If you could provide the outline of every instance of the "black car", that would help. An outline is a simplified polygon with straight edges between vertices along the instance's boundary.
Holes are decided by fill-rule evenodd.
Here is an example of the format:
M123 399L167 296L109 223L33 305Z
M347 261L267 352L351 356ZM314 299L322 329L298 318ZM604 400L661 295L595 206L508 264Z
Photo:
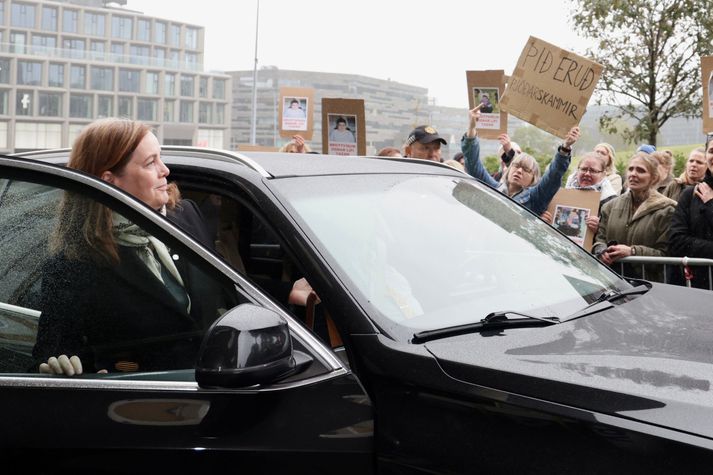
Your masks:
M107 183L61 166L69 151L38 152L0 160L0 398L4 412L0 431L3 465L24 473L154 473L202 473L228 469L240 473L705 473L713 466L713 293L621 278L523 207L456 170L427 161L269 153L240 154L165 146L162 157L183 194L199 206L216 245L209 249L134 198ZM46 291L42 284L43 269L52 252L54 230L63 218L57 208L69 194L103 204L165 243L174 257L195 274L205 297L193 302L204 314L195 364L148 372L129 364L75 377L39 375L32 353ZM285 300L292 282L305 277L322 300L316 307L292 307ZM126 348L146 341L125 341ZM97 354L117 349L96 348ZM83 276L65 275L70 282Z

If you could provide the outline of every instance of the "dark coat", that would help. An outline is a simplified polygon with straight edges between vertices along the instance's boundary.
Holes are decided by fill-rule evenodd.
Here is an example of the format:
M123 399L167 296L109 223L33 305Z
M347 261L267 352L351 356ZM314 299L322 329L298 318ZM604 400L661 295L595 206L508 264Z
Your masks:
M681 193L677 207L672 217L669 235L669 253L673 256L703 258L713 259L713 201L704 204L694 193L694 187L688 187ZM692 281L692 287L709 289L708 267L692 267L694 277ZM685 283L681 270L676 269L672 276L673 283Z

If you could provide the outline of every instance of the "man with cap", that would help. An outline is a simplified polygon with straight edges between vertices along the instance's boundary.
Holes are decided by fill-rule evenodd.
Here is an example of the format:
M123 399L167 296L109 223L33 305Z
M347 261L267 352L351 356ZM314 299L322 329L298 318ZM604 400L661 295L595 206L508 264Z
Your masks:
M404 149L405 157L428 160L442 162L440 146L448 143L444 140L433 127L426 125L421 125L412 130L407 139Z

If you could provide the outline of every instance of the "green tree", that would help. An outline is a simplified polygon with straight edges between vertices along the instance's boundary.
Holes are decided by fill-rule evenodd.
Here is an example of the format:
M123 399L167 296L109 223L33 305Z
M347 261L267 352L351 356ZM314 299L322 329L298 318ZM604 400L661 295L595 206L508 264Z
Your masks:
M711 55L710 33L713 27L710 0L570 0L573 6L574 22L582 36L596 40L596 47L586 53L605 67L597 89L598 103L616 105L617 113L601 116L600 125L605 132L621 135L628 143L644 141L655 145L658 131L670 118L700 116L701 107L700 56ZM622 124L621 118L633 120L634 126Z

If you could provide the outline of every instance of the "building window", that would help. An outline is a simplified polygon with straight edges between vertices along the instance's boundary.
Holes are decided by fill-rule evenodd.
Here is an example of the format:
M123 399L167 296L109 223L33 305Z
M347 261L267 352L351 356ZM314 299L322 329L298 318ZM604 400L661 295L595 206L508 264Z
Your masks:
M10 59L4 58L0 58L0 83L9 84L10 82L10 63L11 65Z
M142 41L149 42L151 38L150 29L151 31L150 25L150 21L143 19L137 19L137 27L136 38L138 41Z
M34 100L33 91L29 90L18 90L16 93L16 115L21 116L28 116L32 115L32 111Z
M225 104L216 104L215 111L215 124L221 125L225 125L226 121L225 120Z
M40 116L51 117L62 117L62 105L63 95L60 93L47 93L42 92L38 93L39 113Z
M120 96L118 99L118 117L133 119L133 97L126 97Z
M6 90L0 90L0 115L9 115L9 97L10 91Z
M70 70L70 88L77 89L86 89L86 70L85 66L71 65Z
M192 76L181 75L181 81L180 92L181 96L190 97L194 96L195 85L194 84L195 78Z
M176 75L169 73L165 73L164 80L164 96L176 96Z
M180 115L179 122L193 123L193 115L194 105L193 101L188 101L182 100L184 101L180 101Z
M63 48L65 51L65 57L68 57L78 59L83 59L85 54L85 42L83 39L71 38L64 38L63 41Z
M185 40L184 45L186 49L196 50L198 46L198 30L190 27L186 27L185 32Z
M161 44L166 44L167 34L167 26L165 22L156 21L154 25L154 42Z
M175 101L164 101L164 109L163 120L166 122L175 122Z
M92 66L90 71L91 77L91 89L109 91L113 91L114 89L113 82L114 68L110 67L104 67Z
M137 101L137 119L143 121L156 122L158 103L157 99L143 99L139 98Z
M156 95L159 94L159 73L155 72L147 72L145 78L146 79L145 84L145 94L152 94Z
M64 64L54 63L50 63L48 69L48 87L64 87Z
M198 122L202 124L208 124L212 123L213 117L212 110L213 112L213 104L204 102L199 102L199 113Z
M42 63L26 61L18 61L17 66L17 83L21 85L41 85L42 69Z
M111 42L111 48L112 60L115 62L125 62L124 55L124 43L119 43Z
M36 6L17 2L13 2L11 8L11 26L18 27L31 28L35 28L35 7Z
M140 71L136 70L127 69L119 68L119 91L124 92L134 92L138 93L140 90Z
M4 25L5 23L5 19L4 12L5 14L4 4L5 6L4 1L0 1L0 25Z
M64 9L63 14L62 31L66 33L78 33L78 24L79 12L75 10L68 9Z
M186 52L185 51L184 56L185 63L189 68L190 69L194 69L198 62L198 56L196 53Z
M180 46L180 26L171 24L169 28L169 44L176 47Z
M10 41L11 45L10 50L11 53L24 54L26 53L26 45L27 43L26 38L26 34L21 32L16 32L14 31L10 33Z
M130 63L135 64L149 64L150 60L150 49L148 46L130 45Z
M85 12L84 19L84 28L85 34L95 36L105 36L105 15L96 13Z
M155 47L154 50L154 57L156 60L156 65L159 66L164 66L165 64L166 51L165 48Z
M90 43L90 53L91 51L90 59L94 60L98 60L102 61L105 60L105 46L106 46L104 41L100 41L92 40Z
M97 118L113 117L113 96L104 96L100 95L97 99Z
M57 40L55 36L51 35L32 34L32 52L38 54L48 54L53 53L57 46Z
M70 107L69 116L73 118L87 118L87 119L92 117L92 96L88 95L80 94L70 94Z
M196 145L200 147L223 148L223 143L224 133L222 130L202 129L198 129L197 136Z
M48 149L61 147L62 129L62 125L55 123L38 123L34 122L30 123L17 122L15 126L15 149Z
M57 21L58 15L57 8L47 6L43 6L42 10L41 29L47 31L57 31Z
M133 23L131 18L124 17L118 16L112 16L112 37L117 38L128 39L132 39L132 33Z
M208 96L208 78L206 77L200 77L199 80L199 96L202 98L207 98Z
M215 99L225 99L225 89L226 81L222 79L213 79L213 92L212 97Z
M167 64L167 66L172 68L177 69L179 68L179 60L180 52L177 50L170 50L169 53L169 60Z

